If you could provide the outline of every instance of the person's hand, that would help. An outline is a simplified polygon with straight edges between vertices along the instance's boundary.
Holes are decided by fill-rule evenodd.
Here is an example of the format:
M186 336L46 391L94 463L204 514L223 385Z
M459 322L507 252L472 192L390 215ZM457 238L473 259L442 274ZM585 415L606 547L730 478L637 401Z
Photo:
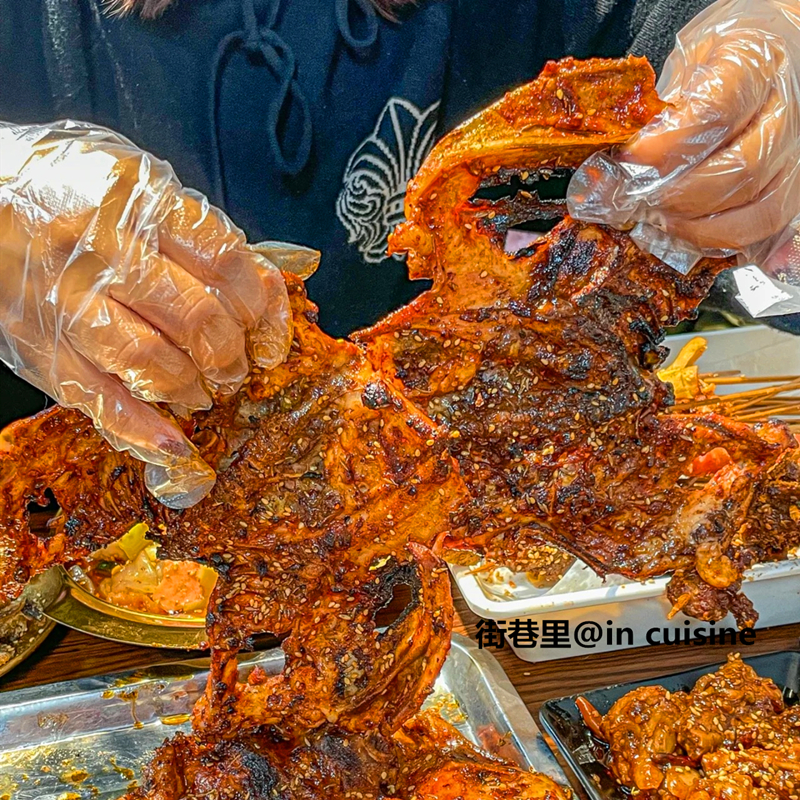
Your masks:
M281 274L267 258L248 249L243 233L201 195L182 189L170 167L111 131L69 121L46 126L0 126L0 360L62 404L84 411L111 445L146 462L147 487L162 502L177 509L194 504L210 491L216 476L174 422L151 403L167 403L181 411L210 408L212 395L230 393L240 386L248 371L248 355L259 365L270 368L284 359L290 344L290 315L287 292Z
M668 59L658 84L659 93L669 106L617 153L596 153L578 170L569 187L568 211L577 218L631 230L636 243L686 273L701 256L739 255L740 263L758 263L774 276L792 278L792 242L800 226L800 4L795 0L720 0L701 13L679 34L677 46Z

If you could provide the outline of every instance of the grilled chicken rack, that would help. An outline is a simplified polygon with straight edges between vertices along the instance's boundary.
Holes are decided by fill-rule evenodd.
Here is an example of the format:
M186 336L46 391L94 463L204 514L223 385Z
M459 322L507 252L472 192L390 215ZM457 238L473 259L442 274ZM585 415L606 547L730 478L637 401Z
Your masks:
M58 407L10 426L0 442L0 601L17 595L31 577L55 564L71 565L145 521L164 558L207 563L220 573L207 614L213 668L205 697L195 711L193 736L176 738L157 752L138 797L336 798L563 797L555 783L480 754L442 721L418 712L447 653L453 612L441 553L472 549L512 563L554 545L582 558L600 573L617 572L635 579L673 573L668 590L677 610L710 621L732 612L743 626L754 624L756 613L740 591L742 572L751 562L781 558L800 538L800 464L796 440L781 422L746 425L713 413L667 414L673 392L655 375L667 352L660 346L665 327L691 316L727 261L703 261L686 277L638 250L625 233L571 220L555 190L592 151L622 143L662 108L645 59L549 63L537 80L511 93L441 140L408 188L405 221L390 238L390 250L406 254L411 278L431 278L432 288L349 343L329 337L316 326L316 311L298 278L288 274L295 338L287 362L269 373L254 369L239 393L181 423L218 475L216 487L200 505L181 511L166 509L147 495L141 463L110 448L80 413ZM286 667L277 678L257 673L237 683L236 653L262 632L285 635ZM507 230L525 219L550 229L524 251L507 254L502 247ZM375 628L374 616L401 583L411 588L411 604L385 632ZM721 446L731 457L702 487L686 478L693 460ZM53 496L61 509L45 532L32 530L28 508Z

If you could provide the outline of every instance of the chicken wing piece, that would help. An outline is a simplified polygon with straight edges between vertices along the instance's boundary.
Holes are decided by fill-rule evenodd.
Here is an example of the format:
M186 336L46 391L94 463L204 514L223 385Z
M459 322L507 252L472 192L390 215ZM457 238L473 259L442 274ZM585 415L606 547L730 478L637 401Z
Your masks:
M335 726L344 733L378 730L388 736L419 709L434 683L449 649L453 615L447 570L443 562L425 548L411 544L412 562L399 563L393 559L373 573L374 579L357 588L328 592L306 610L282 645L287 659L284 671L273 677L256 668L244 683L237 683L235 668L225 654L216 654L226 662L219 671L221 682L209 683L205 698L195 708L194 729L206 737L225 738L268 732L273 739L297 742L311 731L326 726ZM411 600L398 618L384 630L376 629L375 614L392 600L393 594L401 585L410 588Z
M638 580L677 571L682 585L673 598L684 612L715 621L733 610L742 626L752 625L757 616L739 593L742 570L752 556L734 540L743 527L752 528L760 553L781 557L788 541L800 542L800 524L785 509L800 483L788 481L786 497L773 505L781 530L755 522L754 493L771 492L770 472L797 443L778 422L758 429L712 414L668 415L673 390L655 375L667 352L660 344L668 327L693 315L727 260L703 260L686 276L639 250L626 233L569 219L561 196L572 170L592 151L622 142L663 107L655 93L653 73L644 59L549 63L536 81L510 93L438 142L406 194L406 219L390 237L390 251L407 255L410 277L432 279L431 289L356 337L375 366L433 419L450 431L450 448L473 496L467 537L458 543L519 567L517 556L543 540L572 552L602 574L613 571ZM733 456L733 466L705 488L689 480L691 463L714 447L725 447ZM541 232L527 247L508 253L506 233L523 219Z
M699 679L689 695L689 703L678 721L678 741L688 758L696 763L706 754L721 748L735 748L740 744L747 747L757 740L759 726L780 714L785 709L781 691L771 680L759 677L752 668L736 657L729 657L729 661L718 670Z
M589 728L609 746L609 769L619 783L643 791L656 790L662 785L666 769L677 750L680 730L679 722L689 702L689 696L682 692L671 693L659 686L645 686L633 690L615 702L607 714L599 720L593 707L585 700L578 706Z

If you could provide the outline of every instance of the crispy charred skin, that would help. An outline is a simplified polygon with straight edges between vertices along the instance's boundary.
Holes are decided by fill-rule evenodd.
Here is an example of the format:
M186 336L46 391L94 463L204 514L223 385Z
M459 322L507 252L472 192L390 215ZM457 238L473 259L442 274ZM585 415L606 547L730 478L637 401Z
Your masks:
M204 700L195 708L194 735L177 737L160 748L146 771L144 787L129 797L159 800L214 796L222 798L284 798L294 800L351 796L378 797L398 782L401 760L391 736L419 709L431 689L449 649L453 614L446 565L427 549L412 543L409 563L392 562L375 571L372 581L350 592L329 592L297 623L283 645L287 660L282 672L271 676L256 668L244 683L238 683L235 656L215 650L213 675ZM383 631L377 630L373 616L390 601L399 585L409 585L412 599L397 619Z
M602 717L586 702L580 710L592 731L609 745L609 768L616 781L642 797L663 800L731 800L774 800L791 797L800 774L800 717L796 707L785 709L780 691L771 680L761 678L737 656L730 656L727 664L715 672L701 678L690 692L668 692L661 686L641 687L624 696Z
M176 800L213 797L219 800L279 800L284 797L280 774L265 756L246 743L234 742L207 742L193 736L179 734L159 748L144 771L144 788L137 789L120 800Z
M410 544L413 561L402 563L392 562L374 572L372 581L352 590L328 592L306 610L282 645L287 658L284 671L272 677L257 668L243 684L235 683L236 672L225 666L222 681L226 688L220 691L211 683L205 698L195 709L195 729L206 736L228 738L255 733L268 733L273 739L297 742L310 732L325 726L334 726L346 733L376 730L388 736L420 708L435 681L449 649L453 612L446 565L426 548ZM412 600L397 619L383 631L376 629L375 614L391 602L394 590L401 585L409 586Z
M194 417L185 426L205 458L218 470L218 482L207 499L188 511L170 511L153 500L145 490L140 463L106 445L85 416L59 407L7 428L0 457L0 602L19 593L29 577L56 563L68 564L123 534L136 521L146 521L161 544L162 557L202 561L221 573L210 607L210 634L223 649L235 649L253 632L285 633L329 585L343 589L371 577L370 567L387 556L405 557L407 541L431 544L452 527L452 515L461 508L466 494L439 429L370 368L355 346L326 336L315 325L316 313L297 278L287 276L294 311L295 337L288 361L268 374L255 369L236 397ZM63 511L45 534L30 531L27 503L43 500L49 488Z
M673 394L654 374L668 352L660 345L667 327L693 315L715 278L730 262L703 260L686 277L639 250L625 233L572 220L546 190L549 182L579 165L591 151L624 141L662 107L655 93L652 71L642 58L624 61L564 62L548 65L538 80L511 93L439 142L410 186L406 198L406 220L390 237L390 251L407 254L410 277L432 279L432 288L373 327L356 335L374 365L450 434L450 446L472 495L468 537L453 545L482 551L494 560L525 568L518 555L546 540L585 560L601 574L614 571L638 580L672 572L680 575L669 593L678 610L710 621L733 611L742 627L753 624L757 615L739 591L742 569L756 558L780 558L800 537L800 512L789 513L800 497L793 438L780 423L750 427L719 416L666 414ZM563 220L526 250L507 254L502 244L507 225L531 217ZM715 446L725 447L735 459L703 488L688 482L688 465ZM526 185L511 200L476 199L478 190L513 177ZM772 509L768 525L753 503L757 495Z
M387 789L393 785L399 766L394 743L375 734L350 735L331 730L322 733L312 733L297 747L278 747L264 736L247 737L234 741L209 742L194 735L180 735L160 747L146 770L143 785L122 800L194 800L198 798L218 798L222 800L311 800L349 798L392 798Z
M412 718L390 739L373 732L355 736L334 729L310 734L300 746L280 749L262 736L245 737L241 742L204 743L196 737L180 736L160 748L147 770L144 787L132 793L126 800L180 800L203 797L244 800L308 800L352 798L379 800L530 800L571 800L571 793L547 777L525 771L516 764L482 753L435 713L426 710Z
M141 464L106 446L87 418L79 412L57 407L7 427L0 435L0 594L0 606L20 593L30 578L57 563L71 563L121 536L138 518L151 524L159 518L159 506L145 490ZM57 520L47 531L34 533L30 527L29 504L48 506L47 489L66 502L73 513Z

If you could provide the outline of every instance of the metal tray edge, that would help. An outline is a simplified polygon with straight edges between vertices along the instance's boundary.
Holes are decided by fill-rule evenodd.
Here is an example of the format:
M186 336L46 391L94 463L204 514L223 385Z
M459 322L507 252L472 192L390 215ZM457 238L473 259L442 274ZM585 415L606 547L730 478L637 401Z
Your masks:
M488 675L492 698L514 722L514 734L518 744L526 755L530 764L536 766L536 770L548 776L558 783L571 788L571 783L545 739L531 712L513 685L496 657L487 650L479 648L477 644L467 637L454 632L452 639L452 646L461 650Z

